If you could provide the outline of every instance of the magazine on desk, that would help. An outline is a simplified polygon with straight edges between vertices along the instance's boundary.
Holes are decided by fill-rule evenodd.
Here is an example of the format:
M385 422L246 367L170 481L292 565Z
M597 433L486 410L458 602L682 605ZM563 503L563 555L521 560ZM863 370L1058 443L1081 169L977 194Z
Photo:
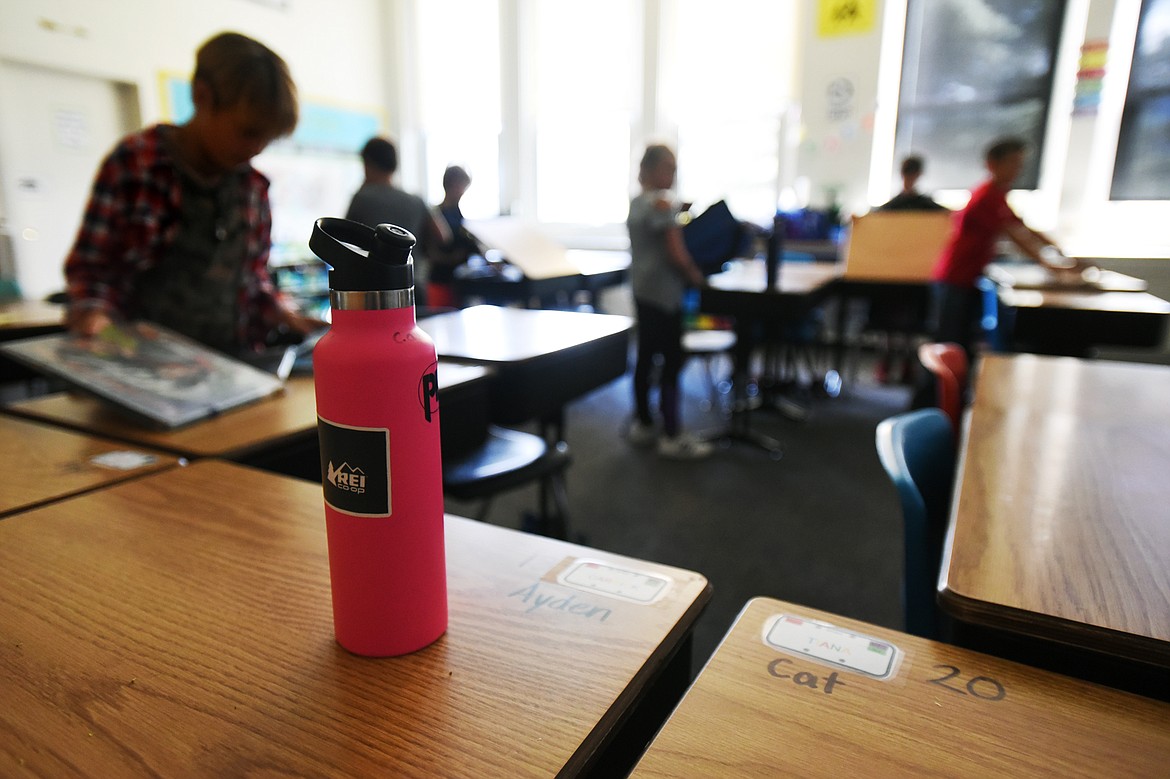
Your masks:
M120 410L153 426L170 429L180 427L279 392L284 384L279 378L159 326L144 322L112 324L91 338L62 333L0 343L0 352L42 373L59 378L116 406Z

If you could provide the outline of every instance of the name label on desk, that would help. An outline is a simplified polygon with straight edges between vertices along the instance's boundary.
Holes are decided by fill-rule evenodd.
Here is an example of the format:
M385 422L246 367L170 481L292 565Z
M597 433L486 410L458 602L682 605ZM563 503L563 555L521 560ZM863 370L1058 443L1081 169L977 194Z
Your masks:
M764 642L769 646L791 654L816 660L826 664L880 680L893 679L904 654L893 644L818 621L792 615L777 615L765 624Z
M90 460L93 464L103 467L126 471L148 466L157 462L158 457L146 453L128 450L113 451L94 456Z
M613 612L610 608L598 606L582 600L555 587L542 587L540 582L536 582L507 594L509 598L517 598L527 605L526 613L544 609L561 611L580 616L588 620L595 619L600 622L606 622Z
M648 605L660 600L669 590L672 581L667 577L656 574L650 574L617 566L596 560L579 559L566 566L557 576L557 583L588 592L593 592L643 605Z

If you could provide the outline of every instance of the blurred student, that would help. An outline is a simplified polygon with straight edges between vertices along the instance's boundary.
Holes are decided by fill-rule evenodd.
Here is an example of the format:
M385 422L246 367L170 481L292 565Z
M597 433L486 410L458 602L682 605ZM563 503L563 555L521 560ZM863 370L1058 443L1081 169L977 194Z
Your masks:
M235 354L261 349L276 330L305 335L326 323L300 315L277 291L267 270L271 221L267 179L249 164L272 140L291 134L297 122L297 93L285 62L261 43L237 33L222 33L205 42L198 50L191 87L195 114L185 125L158 124L124 138L105 159L98 172L76 241L65 262L69 310L66 323L72 332L93 336L115 319L144 319L166 326L224 352Z
M448 243L433 250L428 255L432 262L428 293L429 304L433 306L455 307L459 303L454 289L455 271L473 255L482 253L478 243L465 227L460 202L471 183L471 177L463 167L453 165L446 168L442 180L444 198L437 208L446 225L451 238Z
M986 267L995 257L999 239L1006 236L1030 259L1058 270L1072 264L1048 237L1026 226L1007 203L1007 195L1023 168L1027 147L1023 139L1008 137L996 140L986 150L985 163L990 176L972 192L968 204L954 215L951 234L932 272L933 288L931 320L933 336L937 341L959 343L973 356L973 344L977 334L981 302L976 283Z
M869 314L870 325L876 329L888 331L887 340L879 355L874 371L875 378L881 385L890 381L892 364L900 364L900 383L909 383L912 379L915 361L911 351L911 345L903 334L913 328L916 316L913 308L900 301L882 300L871 303ZM918 191L918 183L925 171L925 161L920 155L909 155L903 159L900 168L903 189L890 200L875 210L882 211L947 211L928 195Z
M665 145L651 145L646 150L640 164L639 179L642 190L631 202L627 223L631 246L630 276L637 317L637 357L634 375L635 417L626 435L633 445L646 446L656 444L659 456L672 459L695 459L709 456L713 446L681 431L679 407L679 377L683 364L683 294L688 286L697 287L703 285L704 277L687 250L678 221L680 207L669 192L675 183L676 161L673 151ZM650 393L656 355L662 357L659 375L659 408L662 418L661 435L656 427L650 404Z
M410 230L418 242L414 251L415 267L415 298L418 305L427 305L426 284L431 268L425 253L427 247L445 244L450 240L444 223L434 214L421 197L404 191L394 185L393 179L398 167L398 154L395 145L386 138L374 137L367 142L361 152L364 170L364 182L354 195L347 211L346 218L372 227L386 222Z
M903 189L890 200L877 209L882 211L897 210L932 211L947 210L929 196L918 191L917 184L924 172L925 166L923 158L917 155L910 155L903 159L900 168L900 173L903 183Z

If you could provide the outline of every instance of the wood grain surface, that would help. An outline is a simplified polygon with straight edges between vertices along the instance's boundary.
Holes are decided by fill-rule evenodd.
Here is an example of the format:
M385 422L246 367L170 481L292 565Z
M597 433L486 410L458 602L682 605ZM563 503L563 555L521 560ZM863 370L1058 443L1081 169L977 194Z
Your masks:
M27 330L39 330L63 327L66 310L65 305L35 300L20 300L0 303L0 334L7 331L16 332Z
M1170 668L1170 410L1170 368L1027 356L993 356L984 361L962 442L957 487L940 583L940 602L955 618L972 623L1068 643Z
M108 404L92 396L68 392L56 393L9 404L4 409L14 414L84 432L139 444L187 457L238 458L260 449L274 448L291 439L315 436L317 422L314 385L312 376L295 376L286 381L283 391L273 396L177 430L164 431L151 428L120 414ZM439 361L440 398L443 389L481 380L491 373L483 367Z
M1063 270L1058 272L1033 262L994 262L985 267L984 274L995 283L1018 290L1028 289L1055 290L1067 289L1071 290L1129 292L1142 292L1148 290L1148 281L1113 271L1098 268L1089 276L1078 270Z
M689 631L709 597L709 585L697 574L453 517L447 519L450 625L447 634L425 650L400 658L371 659L352 656L334 642L321 491L315 485L209 459L11 517L0 525L0 776L228 776L545 777L577 774ZM585 558L670 581L659 600L644 604L558 583L557 574Z
M1147 777L1164 775L1170 756L1170 705L788 603L760 597L750 601L719 648L652 743L631 776L638 779L695 777L746 778L772 777L1018 777L1022 776ZM894 645L904 654L894 678L880 680L769 646L763 639L769 620L780 613L823 622Z
M830 282L840 277L845 269L840 263L822 263L782 262L779 268L775 292L786 295L807 295L824 287ZM763 293L766 288L766 265L762 259L735 260L726 271L708 277L708 283L713 289L728 292Z
M1001 287L998 294L1001 302L1009 308L1047 308L1094 312L1158 316L1170 316L1170 303L1147 292L1098 291L1016 289Z
M105 439L96 438L55 427L0 414L0 468L4 472L0 484L0 517L47 502L175 466L179 459L170 455ZM134 467L125 469L98 462L94 458L116 452L134 452L145 460Z
M10 404L5 408L12 413L94 434L131 442L190 457L235 457L259 448L278 444L282 440L316 431L315 397L312 377L293 377L286 382L284 390L270 397L175 430L160 430L148 427L117 412L114 407L92 396L68 392L56 393Z

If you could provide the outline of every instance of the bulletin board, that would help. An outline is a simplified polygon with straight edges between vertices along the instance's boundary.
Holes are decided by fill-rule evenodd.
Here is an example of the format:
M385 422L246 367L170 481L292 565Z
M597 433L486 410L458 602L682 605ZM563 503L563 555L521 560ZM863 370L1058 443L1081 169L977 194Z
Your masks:
M279 142L283 145L290 144L299 148L357 154L368 138L380 134L382 118L377 110L346 108L310 100L301 100L298 123L292 136ZM163 118L178 125L187 122L194 113L189 76L170 73L160 73Z

